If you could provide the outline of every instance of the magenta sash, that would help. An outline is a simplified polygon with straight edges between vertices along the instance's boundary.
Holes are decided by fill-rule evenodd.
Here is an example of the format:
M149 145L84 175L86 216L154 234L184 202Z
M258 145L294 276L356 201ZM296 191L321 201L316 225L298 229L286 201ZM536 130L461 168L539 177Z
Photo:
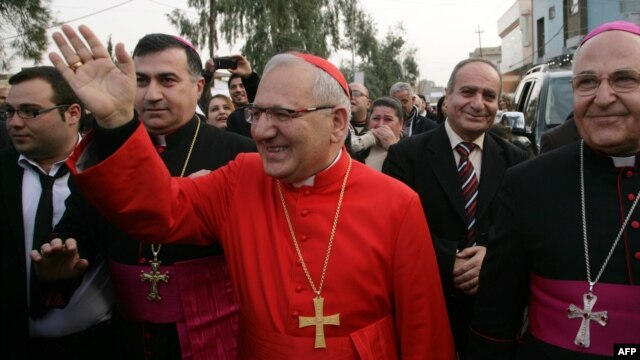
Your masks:
M326 337L327 346L323 349L314 349L314 337L297 337L257 328L255 324L245 318L241 322L238 351L238 360L269 360L302 359L306 360L321 359L344 360L395 360L399 358L399 350L393 317L389 315L347 336L339 337Z
M594 321L590 321L590 347L586 349L573 344L582 320L580 318L568 319L568 308L572 304L583 310L583 296L588 290L588 285L586 281L550 280L532 274L531 281L531 297L529 307L529 326L532 335L542 341L571 351L608 356L613 356L614 344L640 344L640 286L615 284L598 283L592 292L598 297L592 312L607 311L608 317L606 325L602 326Z
M168 283L158 282L158 293L163 299L159 301L150 301L146 298L150 288L149 282L142 283L140 279L141 271L147 272L151 271L151 266L126 265L110 260L109 262L119 310L125 318L137 322L146 323L176 323L183 359L235 359L237 350L238 313L239 307L230 279L227 266L223 256L217 256L174 263L173 266L160 266L161 273L168 272L170 277Z

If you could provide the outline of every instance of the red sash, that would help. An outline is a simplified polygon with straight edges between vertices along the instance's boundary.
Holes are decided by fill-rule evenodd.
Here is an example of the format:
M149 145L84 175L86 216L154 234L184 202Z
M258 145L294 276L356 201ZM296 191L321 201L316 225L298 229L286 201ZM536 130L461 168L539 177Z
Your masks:
M366 360L395 360L399 358L399 350L393 317L389 315L345 337L326 337L326 349L314 349L314 337L297 337L256 328L252 322L246 319L241 320L238 351L238 359L265 360L303 359L308 360L318 359L349 360L361 359Z
M126 265L110 260L109 264L119 308L124 317L136 322L146 323L176 323L180 341L183 359L236 359L237 346L238 314L239 305L231 284L227 266L223 256L216 256L175 263L173 266L159 266L162 273L168 272L170 277L168 283L158 282L158 293L163 299L159 301L146 300L151 285L140 281L141 270L147 273L151 270L151 266Z
M529 325L531 334L542 341L571 351L608 356L613 356L614 344L640 344L640 306L638 302L640 298L640 286L615 284L598 283L594 290L597 300L592 311L607 311L608 319L605 326L601 326L594 321L590 321L590 347L586 349L573 344L582 320L580 318L568 319L568 307L572 304L583 309L583 295L588 289L587 281L550 280L532 274L531 281L531 297L529 307Z

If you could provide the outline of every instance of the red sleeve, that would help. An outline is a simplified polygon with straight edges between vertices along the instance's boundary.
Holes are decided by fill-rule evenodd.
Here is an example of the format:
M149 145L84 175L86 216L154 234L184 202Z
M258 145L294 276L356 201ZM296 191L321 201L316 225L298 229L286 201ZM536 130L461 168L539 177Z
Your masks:
M91 163L95 160L87 159L91 154L92 136L85 137L69 159L68 164L75 181L89 202L110 221L130 235L140 241L169 243L173 242L205 245L214 241L218 237L223 215L229 213L222 208L230 203L230 193L225 190L225 180L233 170L225 167L197 179L179 178L172 178L153 146L143 126L139 126L132 136L114 153L106 159L82 171L78 170L78 164ZM199 190L207 188L206 193Z
M454 347L441 285L437 264L427 223L418 196L415 194L409 205L399 232L394 262L394 296L396 303L396 319L401 345L402 359L455 359Z

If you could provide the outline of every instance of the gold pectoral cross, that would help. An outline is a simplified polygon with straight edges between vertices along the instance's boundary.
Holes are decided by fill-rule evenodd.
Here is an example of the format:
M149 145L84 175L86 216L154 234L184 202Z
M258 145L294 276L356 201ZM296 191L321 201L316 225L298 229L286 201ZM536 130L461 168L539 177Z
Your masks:
M150 261L151 270L148 274L141 270L140 278L142 282L149 281L151 285L149 293L146 298L151 301L159 301L163 298L159 294L157 286L158 281L162 281L168 283L170 277L168 271L163 274L159 271L160 264L161 266L161 261L155 259Z
M320 296L313 299L314 304L315 317L307 317L299 316L299 327L315 326L315 343L314 348L326 348L326 344L324 330L324 325L333 325L340 326L340 315L336 314L328 316L323 316L323 307L324 299Z
M583 295L583 300L584 308L581 309L571 303L568 309L568 316L570 319L575 318L581 318L581 324L574 342L578 346L584 348L590 348L590 321L593 320L601 326L606 326L608 318L607 311L603 311L593 312L592 310L597 300L596 296L590 292Z

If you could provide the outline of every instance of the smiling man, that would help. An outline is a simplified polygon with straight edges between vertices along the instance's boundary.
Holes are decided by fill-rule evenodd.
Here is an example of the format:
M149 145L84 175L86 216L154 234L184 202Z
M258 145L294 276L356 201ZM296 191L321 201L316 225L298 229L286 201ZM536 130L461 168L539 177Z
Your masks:
M640 198L639 154L640 144L640 26L626 22L618 21L601 25L586 35L575 54L572 80L575 122L583 140L548 153L510 170L500 197L500 209L495 235L489 242L473 319L470 354L476 359L606 359L615 357L614 344L640 344L640 314L637 301L640 297L640 210L636 205ZM528 327L523 327L523 313L528 308Z
M105 249L118 302L117 340L113 344L125 358L178 358L190 356L194 359L208 359L214 354L219 358L235 358L236 348L238 303L229 282L227 266L219 245L202 246L186 245L142 245L109 222L83 200L77 191L72 193L66 213L55 229L61 238L74 238L81 244L95 242ZM213 170L226 164L240 152L255 151L255 146L250 139L224 131L206 123L194 112L203 88L202 67L199 55L193 47L183 39L168 34L149 34L140 39L133 53L135 68L135 94L133 103L137 116L154 146L155 157L172 176L188 176L201 170ZM152 282L154 269L158 271L156 276L166 275L158 284ZM187 306L194 299L201 300L197 309ZM144 171L129 179L132 184L143 175ZM142 281L141 274L147 274L146 282ZM152 291L156 284L157 292ZM201 287L200 282L208 284Z
M310 55L278 54L267 63L254 104L245 109L260 154L241 154L227 166L195 179L172 179L155 155L152 145L131 111L134 67L122 44L117 45L118 67L109 61L107 51L86 26L79 29L93 51L81 44L75 32L65 25L66 40L59 32L53 36L65 59L53 53L51 59L91 105L99 126L95 140L82 143L71 166L81 187L93 190L91 199L109 218L142 242L176 242L208 245L220 240L230 265L231 276L240 299L239 359L360 359L395 359L399 357L417 359L453 359L452 343L428 228L416 194L403 185L350 159L343 146L350 112L348 85L340 71L326 60ZM110 139L122 145L112 153L98 142ZM80 60L85 64L74 72L66 64ZM96 165L87 168L82 163L85 159ZM376 216L386 221L370 222Z
M456 65L447 84L446 95L447 118L444 125L430 132L409 137L390 147L383 169L384 172L406 183L420 195L425 214L428 219L440 270L440 274L457 351L460 359L466 359L466 347L469 323L478 285L478 276L485 253L487 238L495 216L494 199L507 168L528 158L526 153L487 131L493 123L501 89L501 77L495 65L483 59L467 59Z

